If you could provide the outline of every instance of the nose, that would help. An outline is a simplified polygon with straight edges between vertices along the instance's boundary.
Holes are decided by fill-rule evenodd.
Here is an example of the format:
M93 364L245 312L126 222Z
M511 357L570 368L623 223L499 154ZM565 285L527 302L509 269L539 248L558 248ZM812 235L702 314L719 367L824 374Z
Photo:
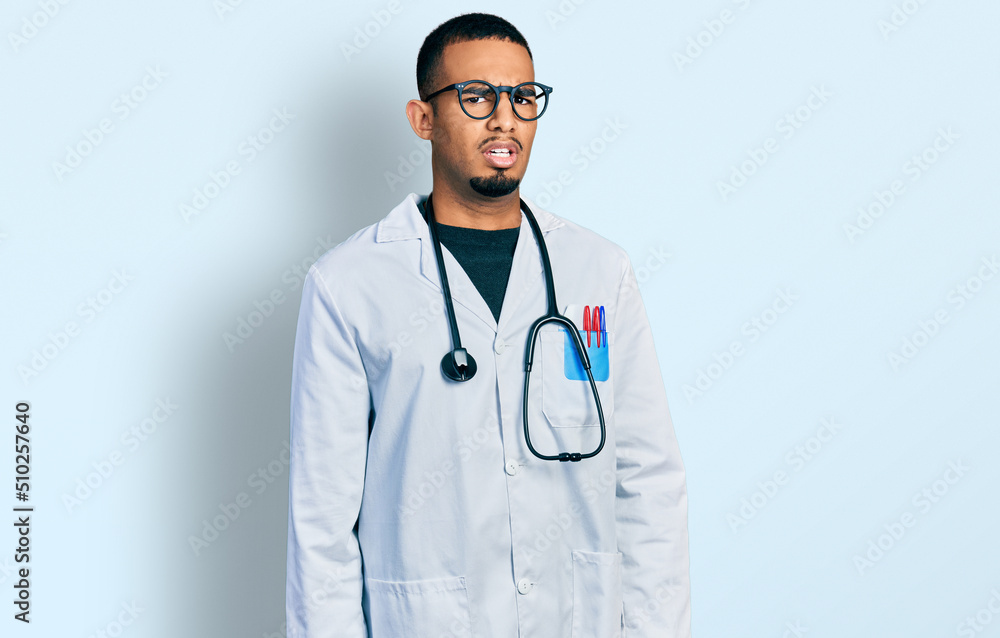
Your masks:
M496 108L489 119L488 125L492 128L508 131L515 128L518 119L513 110L509 91L503 91L500 94Z

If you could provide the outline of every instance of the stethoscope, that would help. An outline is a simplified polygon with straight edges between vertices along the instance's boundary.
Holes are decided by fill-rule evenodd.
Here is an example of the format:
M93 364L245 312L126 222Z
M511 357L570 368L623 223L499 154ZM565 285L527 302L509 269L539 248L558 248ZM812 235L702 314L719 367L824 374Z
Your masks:
M519 204L526 215L538 244L545 274L548 312L534 321L529 330L525 351L523 409L523 424L525 437L529 450L537 457L544 460L577 461L597 455L604 446L606 435L605 421L598 391L594 380L588 355L575 325L570 319L558 313L553 278L547 248L536 220L527 204L522 199ZM572 335L578 356L586 371L598 412L601 436L599 445L591 453L571 452L561 452L555 455L545 455L538 452L531 444L528 423L528 408L529 382L536 337L542 326L547 323L560 324ZM435 228L431 196L428 195L425 205L429 230L434 249L443 291L454 349L443 357L441 367L446 378L458 382L467 381L475 375L477 368L475 359L462 347L441 248Z

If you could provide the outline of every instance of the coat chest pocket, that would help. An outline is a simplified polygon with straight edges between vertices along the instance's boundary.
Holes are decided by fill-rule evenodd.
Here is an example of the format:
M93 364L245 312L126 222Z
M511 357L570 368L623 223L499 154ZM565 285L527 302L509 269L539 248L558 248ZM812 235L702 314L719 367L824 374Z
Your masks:
M372 638L433 637L444 635L465 638L473 636L468 595L464 575L434 579L407 581L385 581L374 579L367 579L370 610L370 629Z
M600 418L591 385L579 359L570 332L560 327L539 333L541 377L541 410L549 424L554 427L565 427L600 426ZM586 330L579 333L591 363L591 369L601 402L601 407L607 424L614 409L613 380L611 372L614 343L614 331L608 330L602 335L600 347L597 342L596 333L591 331L589 346Z

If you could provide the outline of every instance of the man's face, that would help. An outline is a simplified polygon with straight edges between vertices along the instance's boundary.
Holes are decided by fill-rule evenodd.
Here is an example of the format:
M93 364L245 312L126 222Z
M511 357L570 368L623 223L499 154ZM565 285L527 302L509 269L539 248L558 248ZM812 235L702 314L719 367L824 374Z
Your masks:
M489 118L479 120L471 118L462 111L456 89L433 98L436 111L433 124L434 171L447 180L453 190L471 199L504 197L514 192L525 174L537 122L520 120L513 112L507 92L502 94L495 111ZM534 81L533 64L525 47L511 42L499 40L476 40L451 44L444 49L438 84L432 91L451 84L474 80L484 80L495 85L515 86L523 82ZM509 156L489 150L496 147L508 147Z

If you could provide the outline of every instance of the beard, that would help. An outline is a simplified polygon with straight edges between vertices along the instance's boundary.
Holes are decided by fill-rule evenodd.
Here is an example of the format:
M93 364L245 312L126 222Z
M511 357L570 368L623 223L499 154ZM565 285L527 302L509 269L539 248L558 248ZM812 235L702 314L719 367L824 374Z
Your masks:
M519 179L508 176L505 169L498 169L494 174L489 177L474 177L470 179L470 186L477 193L486 197L497 198L506 196L512 193L518 188L520 181Z

